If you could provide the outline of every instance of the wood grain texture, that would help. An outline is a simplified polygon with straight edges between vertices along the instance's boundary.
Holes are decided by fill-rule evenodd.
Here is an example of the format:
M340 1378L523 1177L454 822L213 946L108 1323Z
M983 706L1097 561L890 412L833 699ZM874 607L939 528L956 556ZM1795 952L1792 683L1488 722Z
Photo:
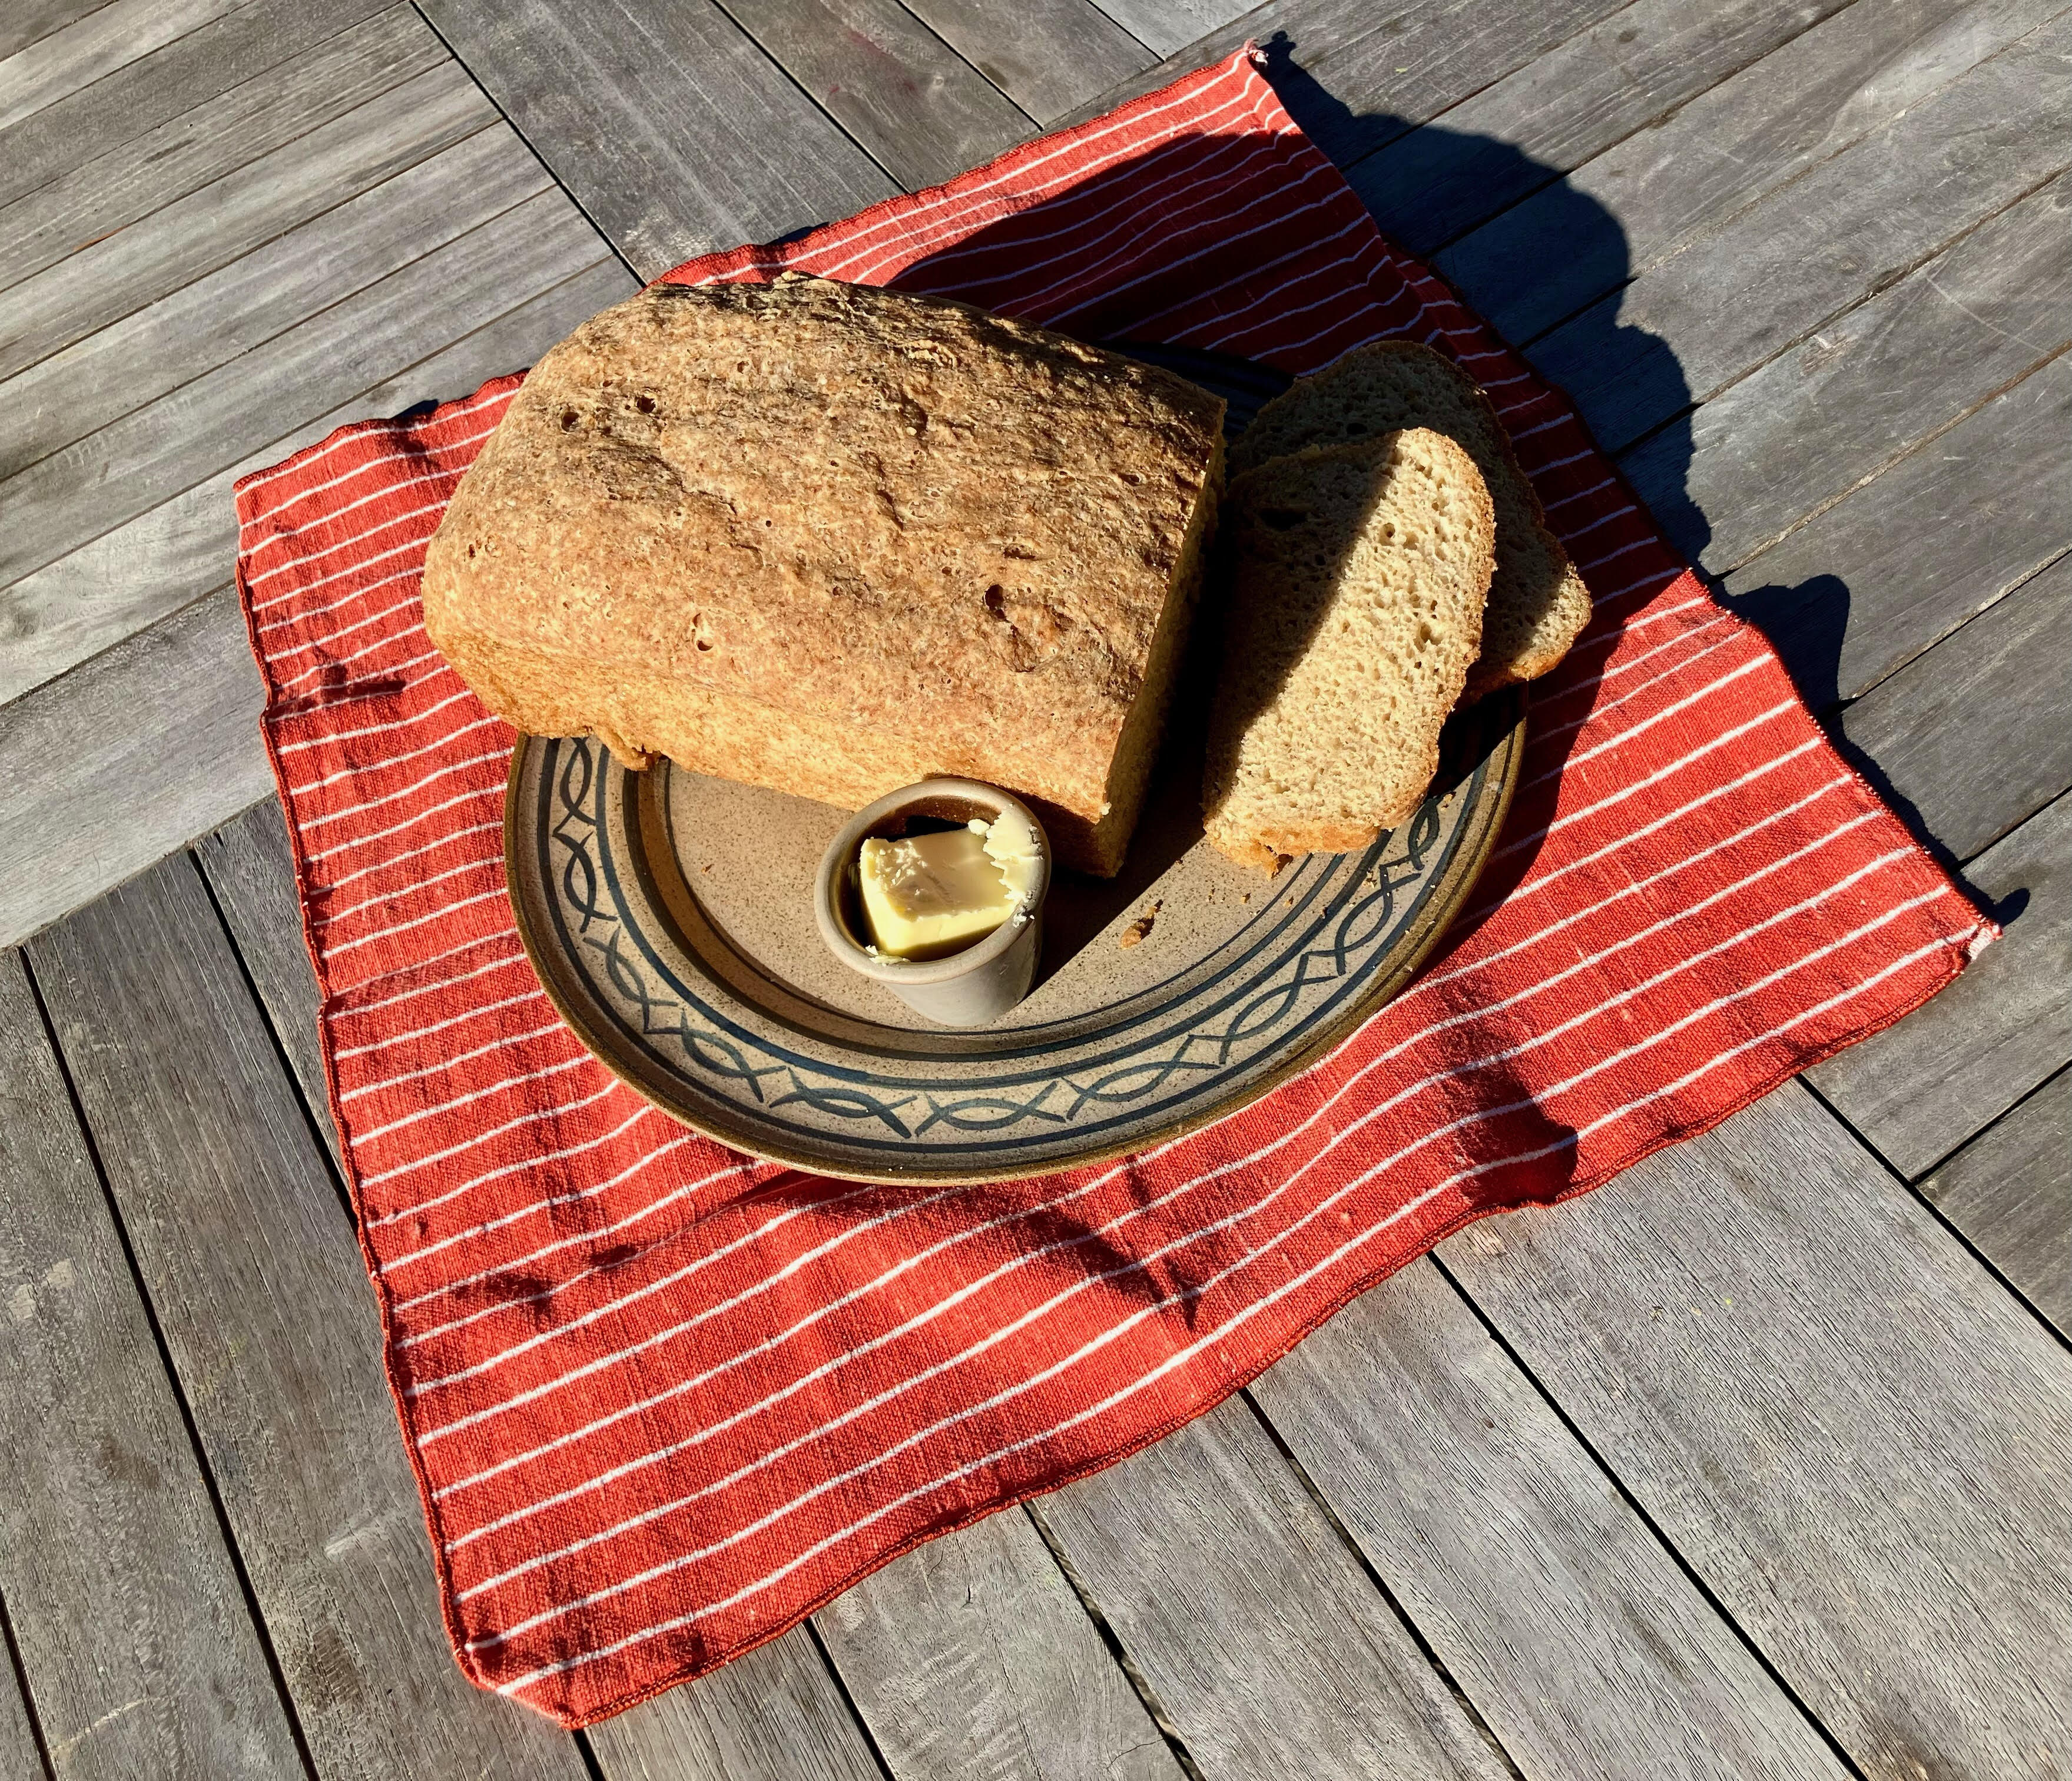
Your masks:
M0 823L14 825L0 841L0 944L12 944L268 796L273 785L257 725L263 696L228 578L236 546L231 479L323 436L342 422L397 411L418 400L467 395L491 376L523 368L582 319L629 293L634 282L615 260L606 260L546 291L473 334L388 376L345 405L31 579L35 614L72 627L72 638L105 638L161 599L174 611L62 677L0 710L0 747L31 750L42 770L0 779ZM421 321L442 336L446 318L427 305Z
M1670 417L1688 400L1704 401L1938 253L1959 235L2066 168L2072 146L2058 126L2063 68L2072 44L2072 17L2043 26L1843 152L1825 161L1535 343L1527 355L1537 369L1568 393L1601 446L1616 453Z
M2060 1073L1947 1161L1919 1184L1922 1193L2061 1331L2072 1336L2072 1071Z
M1030 117L1047 126L1092 97L1151 64L1152 52L1089 0L1020 0L1008 8L989 0L905 0L913 11Z
M1349 178L1384 230L1421 257L1479 224L1631 134L1657 121L1848 4L1848 0L1635 0L1349 169Z
M1016 1508L912 1551L850 1590L817 1616L828 1650L893 1773L903 1781L1181 1781L1181 1770L1029 1517Z
M2060 350L2072 305L2072 239L2066 228L2067 195L2062 177L1967 235L1949 251L1704 405L1691 418L1688 441L1678 426L1659 434L1623 461L1630 481L1679 550L1723 575L2045 361Z
M882 1781L882 1771L805 1627L800 1627L729 1663L722 1669L590 1729L587 1734L606 1781Z
M331 1109L318 1029L319 993L306 945L286 825L278 797L267 799L195 842L193 852L312 1118L336 1162L341 1153Z
M217 19L238 4L240 0L115 0L0 61L0 128L25 118L124 65Z
M1227 26L1250 10L1243 0L1100 0L1100 10L1160 58L1183 51L1212 32Z
M224 266L0 382L0 476L6 476L234 359L545 190L552 182L507 125L487 128Z
M10 56L23 47L36 43L89 13L111 3L113 0L18 0L0 15L0 56Z
M775 237L804 225L839 216L894 191L894 183L709 0L601 0L578 11L546 0L425 0L427 15L512 122L643 278L652 278L700 253Z
M0 131L0 203L7 202L304 52L391 4L393 0L246 0L233 10Z
M0 590L0 685L9 695L47 681L230 582L237 536L232 488L236 479L290 455L347 422L397 413L420 401L464 397L492 376L524 368L589 315L631 293L637 283L616 259L606 256L455 341L441 307L430 303L400 319L391 343L393 355L377 382L357 391L337 390L338 405L261 445L240 461ZM504 268L512 292L525 286L523 265Z
M2004 1781L2062 1775L2072 1665L2063 1608L2072 1587L2072 1531L2062 1512L2062 1481L2072 1461L2072 1356L1804 1091L1790 1084L1702 1137L1664 1150L1585 1199L1480 1223L1441 1246L1449 1265L1511 1345L1724 1606L1868 1777L1989 1776Z
M1848 147L2058 12L2058 0L1860 0L1649 126L1637 131L1439 255L1437 264L1504 337L1521 344L1689 245L1744 208Z
M226 175L126 228L90 240L81 249L0 294L10 335L0 354L0 369L10 375L205 276L281 233L488 127L494 114L460 71L449 64L427 71L398 89L399 115L380 98Z
M1201 39L1080 105L1065 121L1079 121L1223 57L1252 39L1268 47L1270 72L1297 121L1324 152L1342 167L1352 165L1615 11L1614 0L1505 0L1494 4L1465 4L1462 0L1418 0L1390 9L1346 5L1341 0L1268 0Z
M1033 120L895 0L730 0L730 15L902 187L911 191L946 180L1034 132Z
M312 1754L324 1774L423 1778L499 1775L580 1781L584 1767L572 1740L546 1722L470 1686L452 1660L440 1621L421 1510L381 1373L379 1326L349 1216L192 862L183 855L92 906L35 941L30 955L229 1522Z
M127 1781L142 1776L281 1778L303 1770L142 1304L17 952L0 955L0 1292L5 1388L0 1390L0 1444L8 1485L0 1494L0 1587L57 1774Z
M1765 630L1816 711L1860 696L2072 546L2072 359L2059 357L1856 489L1725 578L1725 603Z
M0 1665L0 1781L51 1781L40 1754L17 1672L11 1663Z
M1507 1769L1416 1645L1242 1398L1234 1398L1121 1463L1043 1499L1039 1509L1205 1775L1248 1781L1328 1775L1338 1781L1503 1776Z
M1763 1669L1437 1269L1420 1262L1353 1303L1253 1384L1251 1395L1523 1772L1605 1781L1819 1777L1837 1781L1845 1774L1812 1725Z
M300 421L331 409L347 391L365 388L395 367L406 339L422 337L429 315L449 339L491 322L508 308L513 290L537 289L572 277L596 261L595 233L557 190L528 199L227 363L24 468L0 487L0 583L24 575L240 460Z
M232 592L228 588L157 624L47 688L0 708L0 756L37 767L0 776L0 942L11 944L56 920L269 794L273 784L257 728L264 696Z
M1875 764L1881 790L1923 832L1960 861L1978 854L2072 785L2072 692L2066 668L2072 661L2072 557L2065 557L1884 682L1843 713L1837 727L1856 755ZM2061 511L2072 519L2072 487L2060 487Z
M0 208L0 289L9 288L317 131L367 102L451 64L434 36L408 7L398 6L364 21L292 62L197 106ZM200 229L204 212L192 206L160 228ZM389 121L408 135L405 99L392 107ZM469 128L480 128L493 118L479 96ZM347 134L367 134L364 119Z
M1906 1178L1917 1178L2072 1059L2072 799L2062 798L1966 866L1963 878L2004 923L2004 936L1984 951L1955 981L1906 1020L1807 1072L1821 1094Z

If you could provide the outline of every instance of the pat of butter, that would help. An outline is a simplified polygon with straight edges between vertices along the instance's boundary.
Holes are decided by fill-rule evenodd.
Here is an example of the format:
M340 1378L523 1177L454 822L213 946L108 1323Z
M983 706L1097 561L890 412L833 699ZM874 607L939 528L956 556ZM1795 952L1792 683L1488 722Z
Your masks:
M991 823L976 818L964 829L894 840L872 837L862 842L858 864L864 911L874 948L881 956L915 960L939 958L972 945L1011 919L1017 919L1035 890L1040 862L1039 844L1030 825L1009 812Z
M1034 895L1039 870L1040 845L1031 825L1013 809L1001 812L989 824L981 818L972 818L968 827L981 837L985 852L998 870L1018 904L1028 902Z
M863 841L859 863L863 905L874 943L880 954L910 960L932 959L966 948L999 928L1013 913L1018 901L985 847L983 837L967 829L894 840L872 837Z

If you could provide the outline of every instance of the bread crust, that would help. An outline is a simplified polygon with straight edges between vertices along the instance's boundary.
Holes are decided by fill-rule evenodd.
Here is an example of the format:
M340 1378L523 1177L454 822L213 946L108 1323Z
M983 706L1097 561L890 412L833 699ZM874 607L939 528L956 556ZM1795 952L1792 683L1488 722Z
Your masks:
M456 493L429 549L423 590L429 633L489 707L531 734L596 734L633 765L663 755L687 767L852 808L931 773L957 773L1009 787L1038 804L1062 862L1108 873L1119 866L1157 726L1222 479L1221 401L1170 373L956 302L787 275L771 286L654 286L594 319L541 360Z

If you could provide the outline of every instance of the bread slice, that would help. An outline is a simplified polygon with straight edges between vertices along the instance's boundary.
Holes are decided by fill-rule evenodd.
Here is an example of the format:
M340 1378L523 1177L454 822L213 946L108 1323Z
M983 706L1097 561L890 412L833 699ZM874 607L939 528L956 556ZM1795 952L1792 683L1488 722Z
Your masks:
M1204 827L1212 844L1238 862L1271 870L1281 855L1363 848L1415 812L1438 767L1438 737L1481 646L1482 613L1494 566L1495 515L1474 460L1444 433L1416 428L1272 459L1231 483L1223 517L1230 580L1223 659L1211 721L1203 791Z
M1482 652L1469 675L1465 696L1471 701L1505 685L1536 680L1558 664L1589 619L1592 598L1560 543L1547 529L1539 501L1486 396L1454 362L1423 344L1388 341L1358 349L1264 405L1231 455L1233 475L1285 454L1407 427L1427 427L1449 435L1474 459L1495 511L1497 566L1485 615Z

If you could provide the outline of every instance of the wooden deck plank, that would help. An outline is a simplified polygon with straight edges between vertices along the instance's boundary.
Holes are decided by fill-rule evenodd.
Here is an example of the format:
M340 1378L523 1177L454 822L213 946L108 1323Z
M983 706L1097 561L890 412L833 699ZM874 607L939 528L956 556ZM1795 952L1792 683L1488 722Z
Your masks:
M1172 56L1244 15L1250 9L1243 0L1100 0L1100 9L1158 57Z
M1846 1772L1802 1712L1768 1675L1436 1268L1420 1263L1349 1306L1253 1384L1251 1394L1450 1673L1525 1775L1650 1781L1667 1775L1840 1779Z
M278 797L266 799L195 842L193 852L308 1109L335 1163L342 1154L330 1107L317 1024L319 995L305 939L286 825Z
M807 1630L803 1625L732 1661L722 1669L590 1729L588 1737L606 1781L882 1781L882 1772Z
M36 1734L21 1690L20 1679L12 1662L0 1664L0 1781L51 1781L38 1746Z
M1663 430L1623 460L1629 480L1677 546L1716 574L1729 574L1761 550L2053 356L2064 341L2072 296L2072 247L2063 224L2068 194L2062 177L1968 235L1946 253L1704 404L1688 422Z
M270 793L273 784L257 731L264 694L232 592L228 587L141 633L49 687L0 709L0 757L38 765L36 771L8 774L0 793L0 932L11 943L54 922Z
M1907 1018L1815 1068L1808 1080L1906 1178L1916 1179L2072 1059L2072 1002L2065 988L2072 974L2072 798L2062 798L1965 866L1964 879L1996 909L2005 936L1983 952L1958 980Z
M493 376L524 368L588 315L631 293L636 283L616 260L606 257L454 342L440 307L430 304L396 336L396 358L377 382L348 394L349 385L335 393L339 405L259 446L245 459L0 591L0 673L10 685L35 684L74 667L230 582L237 535L231 487L236 479L322 438L341 424L399 412L419 401L465 396ZM75 746L91 755L97 739L88 731L72 737ZM218 802L216 821L236 813Z
M1653 125L1634 133L1437 256L1437 264L1505 338L1522 344L1688 245L1745 207L1868 135L2057 13L2060 0L1860 0Z
M0 1291L7 1303L7 1364L0 1391L0 1452L6 1453L8 1487L0 1492L0 1587L40 1723L59 1774L121 1781L158 1775L282 1777L304 1771L132 1273L16 952L0 954Z
M1634 0L1408 135L1352 166L1348 176L1385 231L1421 257L1432 252L1740 71L1848 4L1849 0Z
M1724 580L1725 603L1764 629L1816 711L1860 696L2072 546L2072 358L2059 357L1753 557Z
M455 65L447 62L408 81L393 96L381 96L285 146L242 167L144 220L98 240L0 294L10 336L0 351L0 374L10 376L159 300L165 300L280 235L491 127L495 113Z
M115 0L0 61L0 129L23 120L133 60L206 25L234 8L240 0Z
M2062 1071L1922 1181L1919 1191L2062 1332L2072 1336L2072 1070Z
M1865 1775L2041 1778L2062 1773L2072 1648L2063 1636L2063 1604L2072 1586L2072 1531L2062 1512L2062 1481L2072 1461L2072 1363L2063 1347L1803 1090L1789 1084L1704 1136L1669 1148L1584 1200L1481 1223L1441 1245L1449 1266L1581 1432Z
M333 408L343 391L367 387L409 352L405 341L422 337L429 315L450 338L488 323L508 307L512 290L557 285L596 262L596 234L557 190L530 197L245 353L22 470L0 487L0 583L18 578L240 461L293 425Z
M392 4L393 0L241 0L235 10L156 50L143 54L80 90L0 131L0 203L8 202L302 54Z
M1967 623L1845 710L1837 726L1854 750L1875 764L1881 792L1922 831L1960 861L1978 854L2072 786L2072 686L2068 686L2066 665L2072 661L2072 556L2068 556ZM2059 486L2060 510L2072 520L2072 487Z
M1621 451L1691 401L1704 401L1942 251L1959 235L2065 169L2072 153L2057 127L2060 72L2072 40L2072 17L2044 25L1848 149L1826 161L1539 341L1527 352L1533 364L1570 396L1601 446Z
M577 12L549 0L425 0L427 15L499 105L640 276L648 279L701 253L775 237L804 225L841 216L894 191L894 183L709 0L602 0Z
M895 0L730 0L730 15L902 187L910 190L944 181L1034 132L1032 119Z
M1299 125L1333 161L1348 167L1617 10L1617 0L1498 0L1498 3L1465 6L1453 0L1421 0L1388 9L1346 5L1343 0L1268 0L1221 28L1079 106L1066 122L1095 115L1129 97L1149 91L1231 52L1249 39L1267 46L1277 89Z
M634 282L615 260L606 260L378 384L248 459L33 578L36 612L107 634L158 599L173 610L124 642L0 710L0 748L31 749L43 771L0 777L0 944L13 944L249 808L273 789L257 725L262 694L230 585L236 529L228 487L234 478L323 436L343 422L399 411L417 400L466 395L491 376L523 368L583 318L629 292Z
M36 43L96 10L112 3L113 0L18 0L0 15L0 56L10 56L31 44Z
M0 207L0 290L5 290L146 219L155 219L168 266L205 271L220 261L175 258L182 235L204 233L212 218L208 208L192 205L166 219L162 213L221 179L293 145L371 101L396 94L384 110L392 130L410 141L409 113L424 90L401 91L416 79L453 68L436 38L407 7L397 6L347 30L280 69L269 71ZM475 107L460 119L470 130L494 120L478 93ZM369 138L370 114L347 127L347 138ZM11 302L5 312L10 340L19 326ZM178 278L151 290L143 302L185 281ZM191 255L204 255L210 246L205 240L188 245ZM377 150L376 141L363 143L363 154ZM253 243L229 248L226 258Z
M349 1216L191 860L182 854L39 938L29 952L231 1527L312 1754L326 1775L474 1778L483 1773L578 1781L584 1767L573 1741L549 1725L469 1685L453 1661L440 1621L421 1510L380 1372L379 1326Z
M989 0L905 0L912 10L1022 110L1046 126L1091 97L1153 62L1153 53L1090 0L1018 0L1010 9Z
M10 475L240 356L552 187L550 179L507 125L487 128L179 290L0 382L0 475ZM16 690L0 681L0 699Z
M1204 1774L1231 1781L1282 1781L1289 1775L1331 1775L1334 1781L1504 1776L1507 1767L1426 1660L1242 1398L1234 1398L1124 1462L1042 1499L1038 1508Z
M912 1551L853 1588L816 1616L823 1639L898 1781L1179 1781L1181 1770L1027 1515L1013 1509Z

